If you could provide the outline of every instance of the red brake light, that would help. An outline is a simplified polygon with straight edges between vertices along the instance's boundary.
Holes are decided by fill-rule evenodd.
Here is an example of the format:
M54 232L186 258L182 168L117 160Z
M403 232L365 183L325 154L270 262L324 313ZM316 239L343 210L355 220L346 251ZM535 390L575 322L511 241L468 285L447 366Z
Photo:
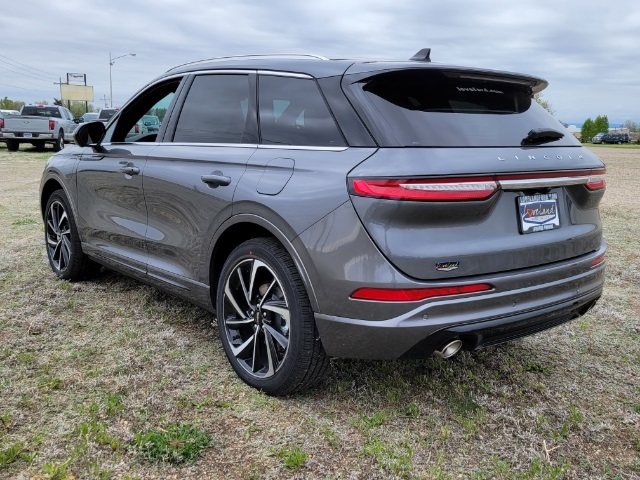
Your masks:
M0 118L0 128L4 128L4 119L2 118Z
M598 190L606 187L606 170L602 169L603 170L596 170L592 171L586 184L586 187L590 190Z
M140 129L139 124L136 123L135 127L134 128L135 133L140 133Z
M53 120L49 120L49 130L54 130L55 128L55 121Z
M353 190L357 195L400 200L435 201L451 201L484 200L493 195L498 188L496 181L491 177L471 177L469 178L429 179L419 180L413 179L407 180L399 179L389 180L361 179L353 180Z
M605 254L603 254L599 256L592 261L591 268L593 268L599 265L604 262L605 258Z
M352 293L351 299L392 302L403 302L420 301L430 298L479 292L488 291L493 289L493 285L481 283L482 284L475 284L458 286L429 288L403 289L367 288L361 288Z

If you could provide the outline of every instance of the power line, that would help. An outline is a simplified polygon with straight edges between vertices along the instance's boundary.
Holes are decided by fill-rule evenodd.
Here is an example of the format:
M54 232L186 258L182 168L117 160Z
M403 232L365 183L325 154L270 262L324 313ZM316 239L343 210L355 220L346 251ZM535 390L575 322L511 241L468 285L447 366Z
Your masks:
M35 76L33 76L27 73L16 71L6 67L0 66L0 69L6 70L29 78L44 82L51 83L51 80L47 78L46 80L43 78L39 78Z
M28 65L21 62L19 62L10 58L0 54L0 57L4 58L14 63L16 63L32 70L35 70L46 74L52 76L56 77L57 75L50 72L45 71Z
M50 93L54 91L52 90L46 91L22 87L1 83L0 84L0 85L15 88L30 91L37 92Z

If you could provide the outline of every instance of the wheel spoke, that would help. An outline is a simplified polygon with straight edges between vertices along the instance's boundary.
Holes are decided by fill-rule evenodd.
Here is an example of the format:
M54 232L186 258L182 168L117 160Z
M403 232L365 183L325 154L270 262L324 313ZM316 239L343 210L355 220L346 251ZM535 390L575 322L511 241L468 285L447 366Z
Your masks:
M251 302L248 290L247 290L241 270L240 268L237 268L237 272L240 282L245 298L247 305L251 306Z
M61 244L60 251L61 249L60 270L64 270L69 264L70 255L69 244L65 242L64 237L63 238L62 242L61 240Z
M289 339L272 327L272 326L265 323L263 326L268 332L277 342L283 349L287 350L289 343Z
M269 286L263 296L263 297L258 306L258 308L261 308L271 291L274 285L278 284L275 278L274 279Z
M67 212L64 210L63 210L58 222L58 225L61 230L62 230L60 226L67 221L68 217L67 216Z
M51 219L47 219L47 224L49 228L54 234L57 233L57 230L53 223Z
M230 345L232 352L235 357L237 357L247 349L251 344L251 343L255 341L257 332L253 334L255 335L250 336L246 341L239 346L237 347L232 346L234 345Z
M251 270L250 281L249 290L248 290L250 298L254 298L254 290L256 273L259 268L264 267L270 271L266 265L261 261L257 259L253 259Z
M253 345L253 349L252 360L251 369L254 374L258 369L258 365L257 365L259 358L259 342L257 341L259 333L260 333L260 328L259 326L254 335L255 340Z
M276 305L275 302L268 302L262 305L262 310L270 311L279 315L286 321L287 325L289 325L290 317L290 312L286 305L282 306L279 305L284 303L280 301Z
M268 370L265 375L270 376L274 374L277 367L278 366L274 364L274 360L279 363L277 359L277 355L273 344L273 340L271 336L268 331L263 330L264 334L264 340L266 351L267 356Z
M230 279L231 278L229 278L226 283L225 288L225 294L227 298L237 313L242 319L246 319L246 315L239 306L232 292L231 291L229 283Z
M250 318L236 319L227 319L225 320L225 324L231 326L248 325L254 323L254 319L249 317Z

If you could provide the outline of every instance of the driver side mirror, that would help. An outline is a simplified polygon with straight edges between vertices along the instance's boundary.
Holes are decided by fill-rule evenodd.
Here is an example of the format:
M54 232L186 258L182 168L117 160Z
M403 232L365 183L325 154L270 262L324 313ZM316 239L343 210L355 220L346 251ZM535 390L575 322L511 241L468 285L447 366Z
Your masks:
M81 147L90 146L94 148L100 149L99 142L103 137L106 130L104 123L99 121L82 123L74 132L73 136L76 144Z

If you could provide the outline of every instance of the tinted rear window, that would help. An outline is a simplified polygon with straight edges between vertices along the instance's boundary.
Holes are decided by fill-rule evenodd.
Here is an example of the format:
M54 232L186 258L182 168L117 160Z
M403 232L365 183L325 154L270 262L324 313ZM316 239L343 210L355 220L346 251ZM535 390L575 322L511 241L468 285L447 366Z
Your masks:
M22 107L22 115L36 116L51 117L58 118L62 118L59 109L56 107L45 107L27 106Z
M544 145L575 145L579 143L564 127L533 100L531 89L528 85L506 81L478 74L468 75L443 71L415 69L383 73L357 83L353 86L358 97L364 96L363 105L367 121L374 123L379 131L390 130L398 146L480 147L501 146L519 146L531 129L548 128L560 131L566 135L561 139Z

